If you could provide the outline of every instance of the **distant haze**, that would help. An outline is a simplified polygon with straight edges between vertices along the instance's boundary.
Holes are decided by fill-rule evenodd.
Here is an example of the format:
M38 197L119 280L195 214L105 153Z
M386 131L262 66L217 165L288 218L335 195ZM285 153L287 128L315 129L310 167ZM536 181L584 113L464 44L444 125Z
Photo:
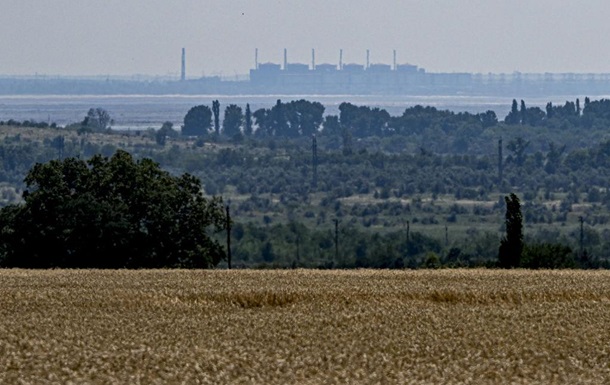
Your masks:
M337 63L341 47L344 51L344 62L366 63L366 48L371 52L370 63L392 63L392 50L397 49L397 62L415 64L431 72L473 72L477 73L550 72L610 73L610 2L599 0L583 2L556 0L399 0L76 0L2 0L0 11L0 75L31 75L36 73L51 75L178 75L180 70L180 51L183 46L187 52L187 76L217 75L230 76L247 73L254 65L254 50L259 47L259 62L283 62L283 48L288 48L288 62L311 63L311 48L316 48L316 63Z

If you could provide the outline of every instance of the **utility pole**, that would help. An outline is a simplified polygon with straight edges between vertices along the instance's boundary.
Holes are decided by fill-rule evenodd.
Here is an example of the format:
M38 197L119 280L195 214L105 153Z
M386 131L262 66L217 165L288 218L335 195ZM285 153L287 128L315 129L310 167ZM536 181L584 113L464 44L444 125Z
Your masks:
M338 229L339 221L338 219L334 219L333 221L335 225L335 260L338 264L339 258L338 260L339 248L339 234Z
M585 219L581 216L577 218L580 222L580 255L583 256L584 254L585 233L584 226Z
M229 205L227 205L226 208L226 222L227 244L227 249L228 267L229 271L232 267L231 260L231 222Z
M297 262L300 262L300 234L297 229L296 246L296 258Z
M502 138L500 138L498 142L498 186L501 186L503 178L503 164L502 143Z
M56 137L56 142L58 153L58 158L59 160L63 160L64 151L65 143L65 139L63 135Z
M317 140L315 134L313 134L312 137L312 161L313 175L312 184L313 188L317 188L317 181L318 177L317 172L318 159L317 150Z

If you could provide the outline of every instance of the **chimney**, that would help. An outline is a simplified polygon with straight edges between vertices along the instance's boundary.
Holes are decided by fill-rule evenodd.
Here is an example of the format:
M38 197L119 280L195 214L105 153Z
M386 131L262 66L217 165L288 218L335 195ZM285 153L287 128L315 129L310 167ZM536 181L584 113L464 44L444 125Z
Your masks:
M340 49L339 62L339 70L342 70L343 68L342 57L343 59L343 49Z
M258 69L258 48L255 48L255 69Z
M315 70L315 49L312 49L312 64L311 69L314 70Z
M186 68L185 70L186 65L185 50L185 48L182 48L182 52L181 67L181 81L185 81L186 73Z
M393 50L393 69L395 70L397 69L396 58L396 50Z
M368 69L370 65L369 59L370 57L370 51L368 48L366 51L366 67L364 68Z
M284 48L284 68L282 69L286 70L287 68L287 50L288 49Z

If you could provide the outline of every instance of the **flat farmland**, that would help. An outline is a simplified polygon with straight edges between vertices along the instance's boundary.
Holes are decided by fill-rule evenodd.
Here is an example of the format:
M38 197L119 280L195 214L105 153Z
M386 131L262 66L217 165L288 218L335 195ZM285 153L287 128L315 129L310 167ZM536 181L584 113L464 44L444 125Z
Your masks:
M75 270L0 270L0 384L170 384L227 383L250 384L438 383L453 384L489 384L610 383L610 271L500 271L496 270L342 271L287 270L277 271L220 271L152 270L127 271Z

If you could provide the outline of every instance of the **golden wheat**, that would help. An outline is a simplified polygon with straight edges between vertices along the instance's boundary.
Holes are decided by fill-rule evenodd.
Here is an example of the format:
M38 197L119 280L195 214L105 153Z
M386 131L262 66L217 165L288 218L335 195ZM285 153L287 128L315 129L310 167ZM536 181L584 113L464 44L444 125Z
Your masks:
M237 383L241 384L396 383L497 384L610 383L610 272L454 270L428 271L162 271L94 271L60 270L40 271L0 270L0 384L98 383L119 384L200 384Z

